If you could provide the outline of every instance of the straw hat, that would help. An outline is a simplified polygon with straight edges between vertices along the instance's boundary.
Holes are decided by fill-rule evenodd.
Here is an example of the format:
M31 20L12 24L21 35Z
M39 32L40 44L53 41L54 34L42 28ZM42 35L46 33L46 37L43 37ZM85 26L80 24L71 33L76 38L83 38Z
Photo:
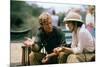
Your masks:
M83 23L83 22L82 18L80 14L74 12L70 12L67 16L66 15L63 21L67 23L69 21L75 21Z

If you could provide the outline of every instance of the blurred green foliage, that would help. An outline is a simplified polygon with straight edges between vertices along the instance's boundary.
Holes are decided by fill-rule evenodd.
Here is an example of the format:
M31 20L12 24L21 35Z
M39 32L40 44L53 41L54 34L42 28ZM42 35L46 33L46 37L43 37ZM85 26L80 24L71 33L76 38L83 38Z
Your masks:
M27 33L21 37L21 33L22 34L23 33L24 34L24 32L27 32L29 30L31 30L33 36L34 35L36 34L36 30L38 29L39 25L38 20L38 16L41 15L39 14L45 10L46 9L41 8L43 7L38 7L38 5L34 4L30 5L25 2L26 1L21 1L11 0L10 7L11 7L10 12L11 12L10 15L11 25L10 23L11 27L10 25L11 29L10 27L11 31L11 40L14 39L16 39L16 36L18 38L17 36L19 36L20 34L19 40L20 38L20 37L22 38L23 38L27 35L26 34L29 35L28 33ZM16 35L15 36L15 33L18 34Z

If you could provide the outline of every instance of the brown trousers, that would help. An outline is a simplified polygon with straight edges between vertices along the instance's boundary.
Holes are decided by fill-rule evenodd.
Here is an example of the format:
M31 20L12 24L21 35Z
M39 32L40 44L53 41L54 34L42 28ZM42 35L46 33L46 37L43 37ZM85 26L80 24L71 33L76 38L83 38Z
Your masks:
M34 52L32 51L29 56L30 64L31 65L41 65L43 63L41 62L42 60L45 56L46 55L42 53ZM60 52L58 56L54 56L50 57L47 64L53 64L62 63L66 63L67 56L65 52Z
M64 52L60 52L58 56L54 57L56 56L54 56L50 58L49 59L47 64L55 64L60 63L58 64L67 63L73 63L84 62L88 62L92 61L93 56L95 59L95 53L91 53L77 54L68 54ZM33 65L41 65L42 63L41 62L42 60L45 56L45 54L36 52L31 52L30 56L29 54L30 64Z
M69 63L73 63L84 62L88 62L95 61L95 53L86 53L82 54L70 54L68 57L66 62ZM94 59L93 60L93 58L94 58Z

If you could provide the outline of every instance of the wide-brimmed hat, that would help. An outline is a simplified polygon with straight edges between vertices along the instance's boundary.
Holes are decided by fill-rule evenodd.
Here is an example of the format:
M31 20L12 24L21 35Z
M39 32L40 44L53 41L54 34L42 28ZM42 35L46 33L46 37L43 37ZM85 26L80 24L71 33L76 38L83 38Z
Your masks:
M80 14L74 12L70 12L67 16L66 15L63 21L63 22L67 23L69 21L74 21L83 23L83 22L82 18Z

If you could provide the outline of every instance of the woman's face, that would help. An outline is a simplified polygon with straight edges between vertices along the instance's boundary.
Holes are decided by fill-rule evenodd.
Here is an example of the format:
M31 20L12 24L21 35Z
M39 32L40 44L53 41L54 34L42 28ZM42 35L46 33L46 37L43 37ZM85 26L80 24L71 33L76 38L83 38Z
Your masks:
M73 32L74 30L74 25L72 21L68 21L67 25L70 31Z

